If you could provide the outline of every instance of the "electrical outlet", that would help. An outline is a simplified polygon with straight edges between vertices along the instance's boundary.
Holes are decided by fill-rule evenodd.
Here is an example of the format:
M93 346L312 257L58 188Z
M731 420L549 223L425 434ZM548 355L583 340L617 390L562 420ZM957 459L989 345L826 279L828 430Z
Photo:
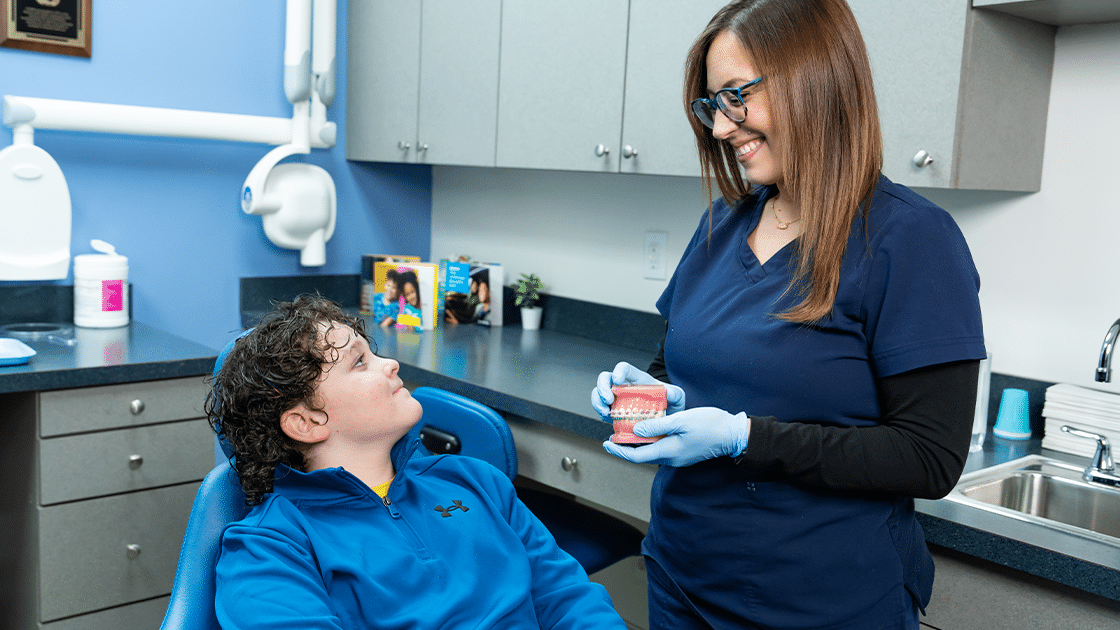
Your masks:
M643 257L643 266L645 279L666 280L666 262L665 258L666 236L665 232L647 231L645 237L645 243Z

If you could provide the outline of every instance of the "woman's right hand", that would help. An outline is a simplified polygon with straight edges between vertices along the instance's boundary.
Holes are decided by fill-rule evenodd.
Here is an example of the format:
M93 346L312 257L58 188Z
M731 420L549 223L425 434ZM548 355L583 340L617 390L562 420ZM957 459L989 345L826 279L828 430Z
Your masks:
M591 402L593 407L605 421L609 421L610 406L614 401L614 396L611 390L612 385L640 384L645 385L663 385L666 389L667 415L683 410L685 406L685 394L680 387L662 382L626 362L619 362L611 372L601 372L597 380L596 386L591 393Z

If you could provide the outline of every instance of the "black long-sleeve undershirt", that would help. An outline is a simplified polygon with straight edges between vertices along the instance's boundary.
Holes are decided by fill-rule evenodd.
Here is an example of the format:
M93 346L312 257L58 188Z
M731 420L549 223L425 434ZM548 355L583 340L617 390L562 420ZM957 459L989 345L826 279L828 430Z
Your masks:
M933 365L876 380L882 417L879 425L870 427L841 427L814 423L809 419L779 420L771 416L752 416L747 450L736 459L738 465L811 485L838 490L880 493L935 499L947 495L959 479L967 457L975 406L979 360ZM664 360L664 338L660 350L647 370L650 376L669 383Z

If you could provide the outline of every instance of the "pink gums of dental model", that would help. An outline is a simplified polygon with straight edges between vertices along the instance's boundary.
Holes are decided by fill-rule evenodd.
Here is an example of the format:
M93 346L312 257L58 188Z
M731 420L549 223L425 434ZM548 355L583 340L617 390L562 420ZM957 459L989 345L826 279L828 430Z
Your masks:
M633 424L643 420L664 416L667 408L665 387L659 385L614 385L611 389L616 399L610 409L610 416L613 422L614 434L610 436L612 442L623 445L638 445L651 443L661 439L660 436L652 437L641 437L633 434Z

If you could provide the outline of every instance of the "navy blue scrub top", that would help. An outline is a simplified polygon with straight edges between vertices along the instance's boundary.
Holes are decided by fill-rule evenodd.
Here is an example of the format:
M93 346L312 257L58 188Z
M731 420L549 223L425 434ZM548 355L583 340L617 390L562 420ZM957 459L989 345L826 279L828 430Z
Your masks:
M906 188L881 177L868 214L855 219L842 264L838 294L831 318L810 326L774 318L799 300L787 290L795 264L795 243L790 243L761 265L747 243L774 188L763 186L733 209L721 200L714 203L710 237L706 212L657 306L669 325L663 354L670 381L685 390L687 407L715 406L728 412L842 426L875 426L880 418L876 379L931 365L985 357L978 293L979 278L963 235L948 213ZM652 520L644 551L714 627L743 627L745 622L779 628L887 628L929 602L934 570L909 498L843 493L760 476L734 464L729 458L719 458L684 468L660 467L651 498Z

